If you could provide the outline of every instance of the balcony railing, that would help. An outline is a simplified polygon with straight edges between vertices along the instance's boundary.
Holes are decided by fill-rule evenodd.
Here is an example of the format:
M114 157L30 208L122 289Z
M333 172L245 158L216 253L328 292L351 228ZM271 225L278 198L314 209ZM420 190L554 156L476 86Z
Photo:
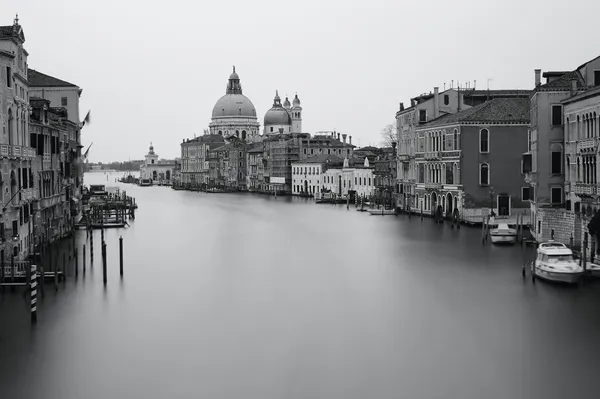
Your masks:
M17 145L6 144L2 144L0 147L0 156L4 157L15 158L31 158L35 157L36 153L34 149L29 147Z
M595 138L586 138L588 139L583 139L578 141L577 144L577 152L585 151L586 152L594 152L597 148L597 142Z
M414 158L415 157L408 154L398 154L397 158L398 160L399 161L404 162L408 161L412 158Z
M438 190L442 188L442 183L434 183L431 182L423 184L425 185L425 189L434 190Z
M598 191L596 184L576 183L571 185L572 191L573 192L577 195L596 195Z
M435 152L425 152L424 154L424 158L427 160L437 160L441 159L441 152L437 152L437 151Z

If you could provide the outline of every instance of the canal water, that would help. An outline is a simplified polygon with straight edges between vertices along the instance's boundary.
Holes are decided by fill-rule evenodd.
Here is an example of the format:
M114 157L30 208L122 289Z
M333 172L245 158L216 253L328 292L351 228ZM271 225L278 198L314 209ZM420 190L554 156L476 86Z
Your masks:
M520 247L481 246L480 229L463 227L459 231L414 217L372 216L341 205L317 205L305 199L244 194L209 194L118 184L140 204L130 228L106 231L108 258L108 285L103 289L99 231L94 232L95 260L90 266L88 241L87 271L59 286L58 293L49 288L39 301L37 326L30 326L27 302L20 290L0 298L0 398L212 398L297 398L326 399L381 398L476 399L597 397L597 375L600 370L600 285L591 283L575 288L522 280L520 269L527 255ZM86 183L114 184L114 175L86 174ZM119 279L118 236L124 237L124 278ZM79 248L87 241L82 231L75 239Z

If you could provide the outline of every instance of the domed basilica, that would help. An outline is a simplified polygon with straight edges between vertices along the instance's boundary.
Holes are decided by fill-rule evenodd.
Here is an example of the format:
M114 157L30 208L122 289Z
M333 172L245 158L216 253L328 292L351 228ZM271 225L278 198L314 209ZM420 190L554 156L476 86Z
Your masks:
M264 135L260 135L260 125L258 121L255 107L249 98L243 95L239 76L236 72L234 65L226 90L226 94L217 101L213 109L211 122L208 127L211 134L219 134L226 138L234 136L249 142L261 141L263 137L283 133L302 133L302 108L297 94L291 104L287 96L282 104L277 91L274 100L273 106L266 113L264 117Z
M211 122L209 128L211 134L218 134L227 137L235 136L241 139L251 142L259 139L259 129L260 125L257 119L256 110L251 100L242 94L242 89L239 76L235 71L234 66L226 90L226 94L217 101L213 109Z

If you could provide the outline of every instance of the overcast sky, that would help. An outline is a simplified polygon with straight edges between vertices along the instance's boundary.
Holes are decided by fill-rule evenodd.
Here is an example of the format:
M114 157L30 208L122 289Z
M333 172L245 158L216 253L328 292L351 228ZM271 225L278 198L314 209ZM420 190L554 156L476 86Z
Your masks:
M86 0L0 0L0 25L11 25L17 11L25 33L30 67L80 86L83 90L80 106L81 118L91 108L93 121L82 130L83 145L95 142L90 152L90 161L141 159L152 141L159 156L167 158L179 157L181 140L201 134L208 125L215 102L224 94L231 67L235 64L245 94L255 104L261 125L264 113L270 108L276 88L282 97L298 94L303 106L303 131L310 133L322 130L334 130L352 135L354 145L379 144L381 127L393 122L400 101L408 104L411 97L454 82L477 81L477 88L485 88L489 78L491 89L533 88L535 67L544 70L571 70L600 54L597 25L585 22L588 16L600 16L600 1L492 0L423 1L379 0L300 0L294 1L240 0L216 1Z

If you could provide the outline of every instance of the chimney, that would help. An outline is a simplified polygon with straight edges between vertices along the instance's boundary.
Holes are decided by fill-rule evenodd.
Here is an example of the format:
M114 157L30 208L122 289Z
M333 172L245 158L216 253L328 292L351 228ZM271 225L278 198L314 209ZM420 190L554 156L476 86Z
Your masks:
M535 87L538 87L541 83L541 69L536 69L534 70L535 76Z
M349 144L352 145L352 137L350 134L349 139Z
M570 95L572 96L576 95L577 91L577 79L571 79L571 84Z
M404 105L401 101L400 103L400 111L403 111L404 109Z
M434 118L437 118L439 115L439 87L434 87Z
M347 134L342 134L343 142L345 144L346 144L346 140Z
M340 141L340 133L337 133L337 140Z
M415 105L415 103L414 99L411 99L411 107Z

